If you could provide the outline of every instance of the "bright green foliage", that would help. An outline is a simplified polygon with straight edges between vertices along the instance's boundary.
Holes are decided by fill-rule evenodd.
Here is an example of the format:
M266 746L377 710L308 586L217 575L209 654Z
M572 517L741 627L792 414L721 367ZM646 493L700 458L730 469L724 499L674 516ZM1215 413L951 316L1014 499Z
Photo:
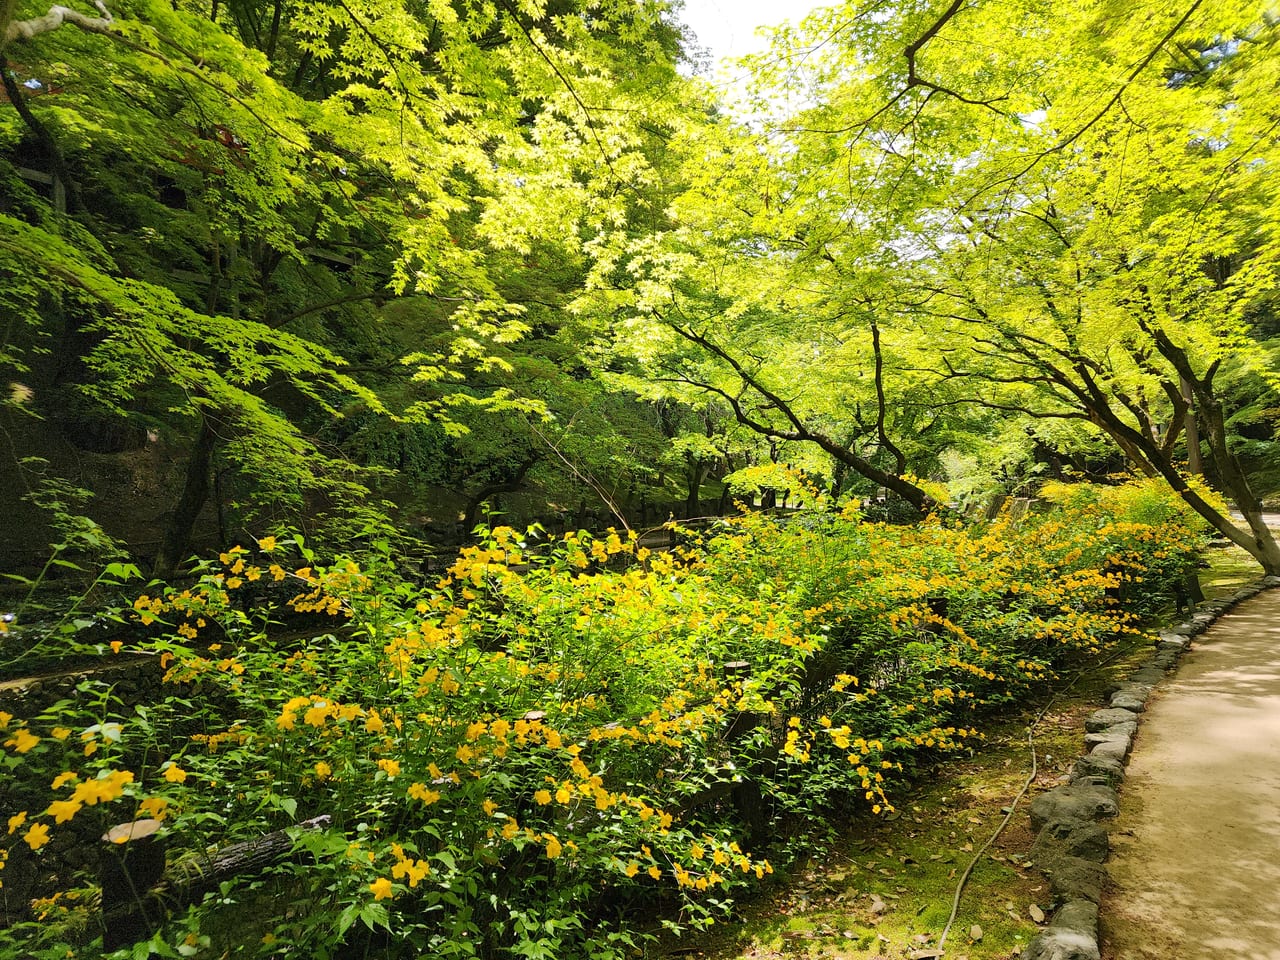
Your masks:
M464 429L450 411L459 405L537 415L543 408L509 386L467 389L466 376L511 369L495 348L528 334L527 305L511 295L536 254L576 263L644 208L665 118L685 112L674 33L660 4L429 4L421 8L397 2L182 6L144 1L113 9L114 20L96 33L65 25L11 42L6 54L17 62L11 91L24 108L0 112L0 148L44 154L66 197L64 214L27 188L12 169L5 170L0 242L5 253L3 307L28 326L5 342L3 358L17 377L49 346L68 382L26 398L46 415L69 395L94 418L131 421L161 433L195 435L186 484L159 565L178 563L190 524L204 501L215 456L236 469L242 518L296 514L319 497L360 508L364 493L314 433L350 408ZM378 331L376 304L407 298L397 337ZM370 386L402 402L389 409Z
M437 586L423 590L397 581L383 561L317 564L300 544L265 538L253 549L231 549L189 590L151 589L132 606L132 617L164 636L130 645L157 658L171 696L134 713L105 689L91 711L66 702L43 717L4 717L5 806L16 811L7 843L11 863L40 863L46 842L142 815L163 817L174 851L249 837L324 813L333 819L324 829L298 833L308 860L226 887L153 941L252 956L368 950L387 956L619 956L648 933L630 914L606 917L602 904L657 909L680 925L710 922L745 885L769 873L767 839L791 824L829 820L833 809L890 810L897 771L980 736L986 710L1041 686L1055 671L1137 630L1114 593L1154 603L1189 570L1200 542L1182 509L1156 484L1058 491L1073 508L970 528L935 522L912 528L879 526L815 509L781 522L754 514L724 525L669 552L652 553L629 536L570 534L551 544L502 526L462 553ZM91 879L59 873L61 896L39 889L42 922L22 927L13 949L55 945L88 918L66 890ZM269 626L282 615L320 618L324 626L283 638Z
M1223 402L1232 373L1251 371L1274 399L1268 351L1276 274L1275 22L1260 3L1127 6L1085 0L1070 4L901 4L888 11L840 3L777 35L774 49L752 60L758 113L748 125L688 131L674 226L633 240L597 277L593 305L628 312L628 323L611 331L619 350L643 364L673 396L710 395L762 436L817 446L835 464L861 477L862 491L883 487L921 508L929 499L907 476L936 477L967 460L999 464L1005 475L986 483L1011 485L1058 459L1087 455L1097 476L1119 465L1097 460L1100 440L1142 472L1161 476L1218 529L1274 569L1280 552L1252 507L1258 495L1238 458L1240 422ZM1209 481L1248 511L1244 530L1197 494L1193 453L1202 454ZM1273 433L1273 417L1262 427L1257 391L1251 400L1256 433ZM621 265L633 279L622 292L613 281ZM1188 450L1188 416L1200 431Z

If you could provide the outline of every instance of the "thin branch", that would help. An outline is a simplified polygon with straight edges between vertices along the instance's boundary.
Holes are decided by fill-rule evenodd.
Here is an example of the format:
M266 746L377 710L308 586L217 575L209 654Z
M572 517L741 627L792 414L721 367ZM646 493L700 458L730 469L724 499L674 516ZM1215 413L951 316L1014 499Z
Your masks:
M1029 162L1020 169L983 187L962 205L966 207L972 204L980 195L1003 185L1016 182L1036 167L1049 156L1067 149L1098 123L1118 104L1129 87L1146 69L1155 58L1176 35L1205 0L1194 0L1179 20L1175 23L1134 68L1103 106L1096 113L1074 132L1032 157Z
M763 384L759 378L746 369L740 360L702 334L680 326L669 319L659 316L674 332L701 347L728 364L746 387L756 392L792 425L792 430L780 432L775 428L766 428L765 435L814 443L837 460L845 464L866 478L893 491L922 513L929 509L930 499L923 490L900 475L881 469L830 437L811 428L801 420L790 403ZM710 388L734 405L736 417L741 406L722 390ZM752 424L739 418L740 422L752 429L756 429Z
M575 87L543 48L536 40L507 0L498 0L498 5L504 9L524 35L539 57L545 61L580 108L586 120L586 125L601 154L602 159L614 180L620 185L625 185L617 173L595 126L591 110L580 97Z
M351 303L372 300L380 302L388 298L388 294L384 291L375 291L348 295L327 301L307 306L272 323L272 329L281 328L306 315Z

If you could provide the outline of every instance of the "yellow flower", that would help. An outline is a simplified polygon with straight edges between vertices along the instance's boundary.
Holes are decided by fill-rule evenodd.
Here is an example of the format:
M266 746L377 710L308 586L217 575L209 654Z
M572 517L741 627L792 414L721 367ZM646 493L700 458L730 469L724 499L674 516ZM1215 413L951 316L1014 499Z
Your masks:
M110 642L109 646L113 654L118 654L123 646L123 642L118 640Z
M82 807L82 803L73 797L72 799L55 801L51 803L45 813L54 817L55 823L61 823L71 820Z
M67 783L76 781L79 777L75 772L67 771L58 775L51 783L51 789L55 790L59 789Z
M410 888L416 888L420 881L430 873L430 868L428 863L422 860L417 860L408 866L407 872Z
M24 754L33 748L41 739L33 735L27 729L23 728L17 731L14 736L5 742L5 746L13 746L16 752L20 754Z
M127 771L114 771L104 777L84 781L78 784L70 800L92 806L100 802L111 802L122 795L124 785L134 781L134 773Z
M188 776L188 773L176 764L171 762L168 766L163 775L165 780L172 783L184 783Z
M259 548L264 552L270 552L276 549L277 545L276 538L273 536L267 536L262 538L258 542Z
M33 851L37 850L48 842L48 837L49 827L45 824L38 823L31 826L24 836L23 839Z
M486 799L482 804L482 808L487 816L492 816L499 806L496 802L491 799Z
M428 805L434 803L440 799L441 795L438 791L432 790L422 783L416 782L409 787L408 794L410 798L417 799Z
M546 805L550 803L552 799L552 797L549 791L545 789L540 789L534 793L534 801L541 805Z
M401 771L401 766L398 760L384 758L377 761L377 766L385 772L389 778L393 778L399 775Z
M8 821L8 834L11 835L26 821L27 813L23 811L10 817Z
M557 859L561 854L563 849L559 840L553 836L547 835L546 856L550 859Z
M317 776L320 780L327 780L332 774L332 769L330 765L324 761L320 761L315 764L314 770Z
M63 727L55 727L51 732L51 736L55 739L62 741L66 740L71 735L72 731L70 728Z
M139 805L139 811L155 819L162 819L166 816L169 803L167 799L160 797L151 797L143 800Z
M649 867L647 872L655 881L661 878L661 871L659 867L655 865Z
M563 804L567 804L570 802L572 794L567 787L562 786L557 791L555 796L558 803Z
M390 878L381 877L369 885L369 889L373 893L376 900L388 899L393 896L392 884Z
M624 871L627 877L635 877L639 871L639 864L635 861L629 862Z

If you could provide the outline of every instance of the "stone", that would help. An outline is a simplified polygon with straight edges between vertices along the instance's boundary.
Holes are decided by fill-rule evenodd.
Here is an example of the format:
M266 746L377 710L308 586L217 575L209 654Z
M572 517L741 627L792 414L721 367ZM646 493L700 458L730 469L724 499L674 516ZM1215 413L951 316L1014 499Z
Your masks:
M1193 622L1179 624L1171 628L1168 632L1177 635L1181 635L1189 637L1195 636L1204 631L1205 626L1201 624L1197 624Z
M1132 722L1136 722L1136 714L1128 710L1112 708L1098 710L1085 719L1085 728L1087 732L1096 732L1104 730L1116 724Z
M1151 661L1154 665L1166 671L1171 669L1177 665L1181 655L1180 651L1165 651L1157 654Z
M1085 823L1116 816L1119 812L1115 791L1109 788L1082 784L1070 784L1047 791L1036 798L1031 804L1029 810L1032 828L1037 833L1049 822L1077 821Z
M1114 724L1104 730L1087 733L1085 737L1086 749L1091 749L1101 743L1123 741L1129 745L1136 734L1137 728L1136 719L1125 723Z
M1125 778L1125 768L1122 760L1107 756L1089 754L1076 760L1072 775L1073 781L1080 779L1101 780L1104 785L1114 788L1119 786Z
M1127 681L1117 685L1114 692L1119 693L1129 693L1141 697L1145 699L1150 696L1154 685L1131 681Z
M1179 650L1185 650L1190 644L1190 638L1186 636L1170 633L1161 632L1156 645L1158 650L1166 648L1175 648Z
M1137 712L1143 711L1145 707L1146 698L1137 696L1126 692L1118 692L1112 696L1110 703L1112 707L1130 710Z
M1078 821L1055 821L1047 824L1039 833L1030 850L1030 858L1042 866L1046 872L1052 874L1058 861L1065 857L1100 863L1105 861L1110 851L1108 831L1094 822L1082 823Z
M1139 669L1129 679L1134 683L1145 686L1153 687L1165 678L1165 670L1157 665L1152 661L1148 661L1144 666Z
M1132 744L1132 740L1127 738L1123 740L1110 740L1094 745L1090 750L1088 757L1107 758L1123 764L1129 754Z
M1126 709L1136 712L1141 712L1145 710L1145 704L1151 692L1151 686L1145 684L1131 683L1125 683L1111 696L1109 703L1112 708Z
M1075 900L1085 900L1095 903L1100 903L1104 891L1110 879L1107 869L1100 863L1080 858L1070 857L1062 857L1052 863L1051 868L1045 871L1049 879L1052 896L1059 902L1067 902Z
M1048 929L1032 940L1021 953L1021 960L1101 960L1097 934L1098 924L1098 907L1096 903L1086 900L1074 900L1065 904L1055 915Z
M1280 586L1280 576L1273 576L1267 576L1262 578L1259 584L1265 588L1277 587Z

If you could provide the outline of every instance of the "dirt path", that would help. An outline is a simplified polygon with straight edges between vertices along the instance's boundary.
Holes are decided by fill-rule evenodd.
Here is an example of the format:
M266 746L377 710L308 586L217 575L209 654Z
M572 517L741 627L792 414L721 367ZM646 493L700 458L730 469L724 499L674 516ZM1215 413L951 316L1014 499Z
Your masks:
M1112 835L1114 852L1109 866L1116 888L1102 911L1103 952L1107 960L1203 960L1229 958L1280 960L1280 590L1272 590L1239 607L1198 639L1165 692L1152 703L1142 723L1122 795L1122 815Z

